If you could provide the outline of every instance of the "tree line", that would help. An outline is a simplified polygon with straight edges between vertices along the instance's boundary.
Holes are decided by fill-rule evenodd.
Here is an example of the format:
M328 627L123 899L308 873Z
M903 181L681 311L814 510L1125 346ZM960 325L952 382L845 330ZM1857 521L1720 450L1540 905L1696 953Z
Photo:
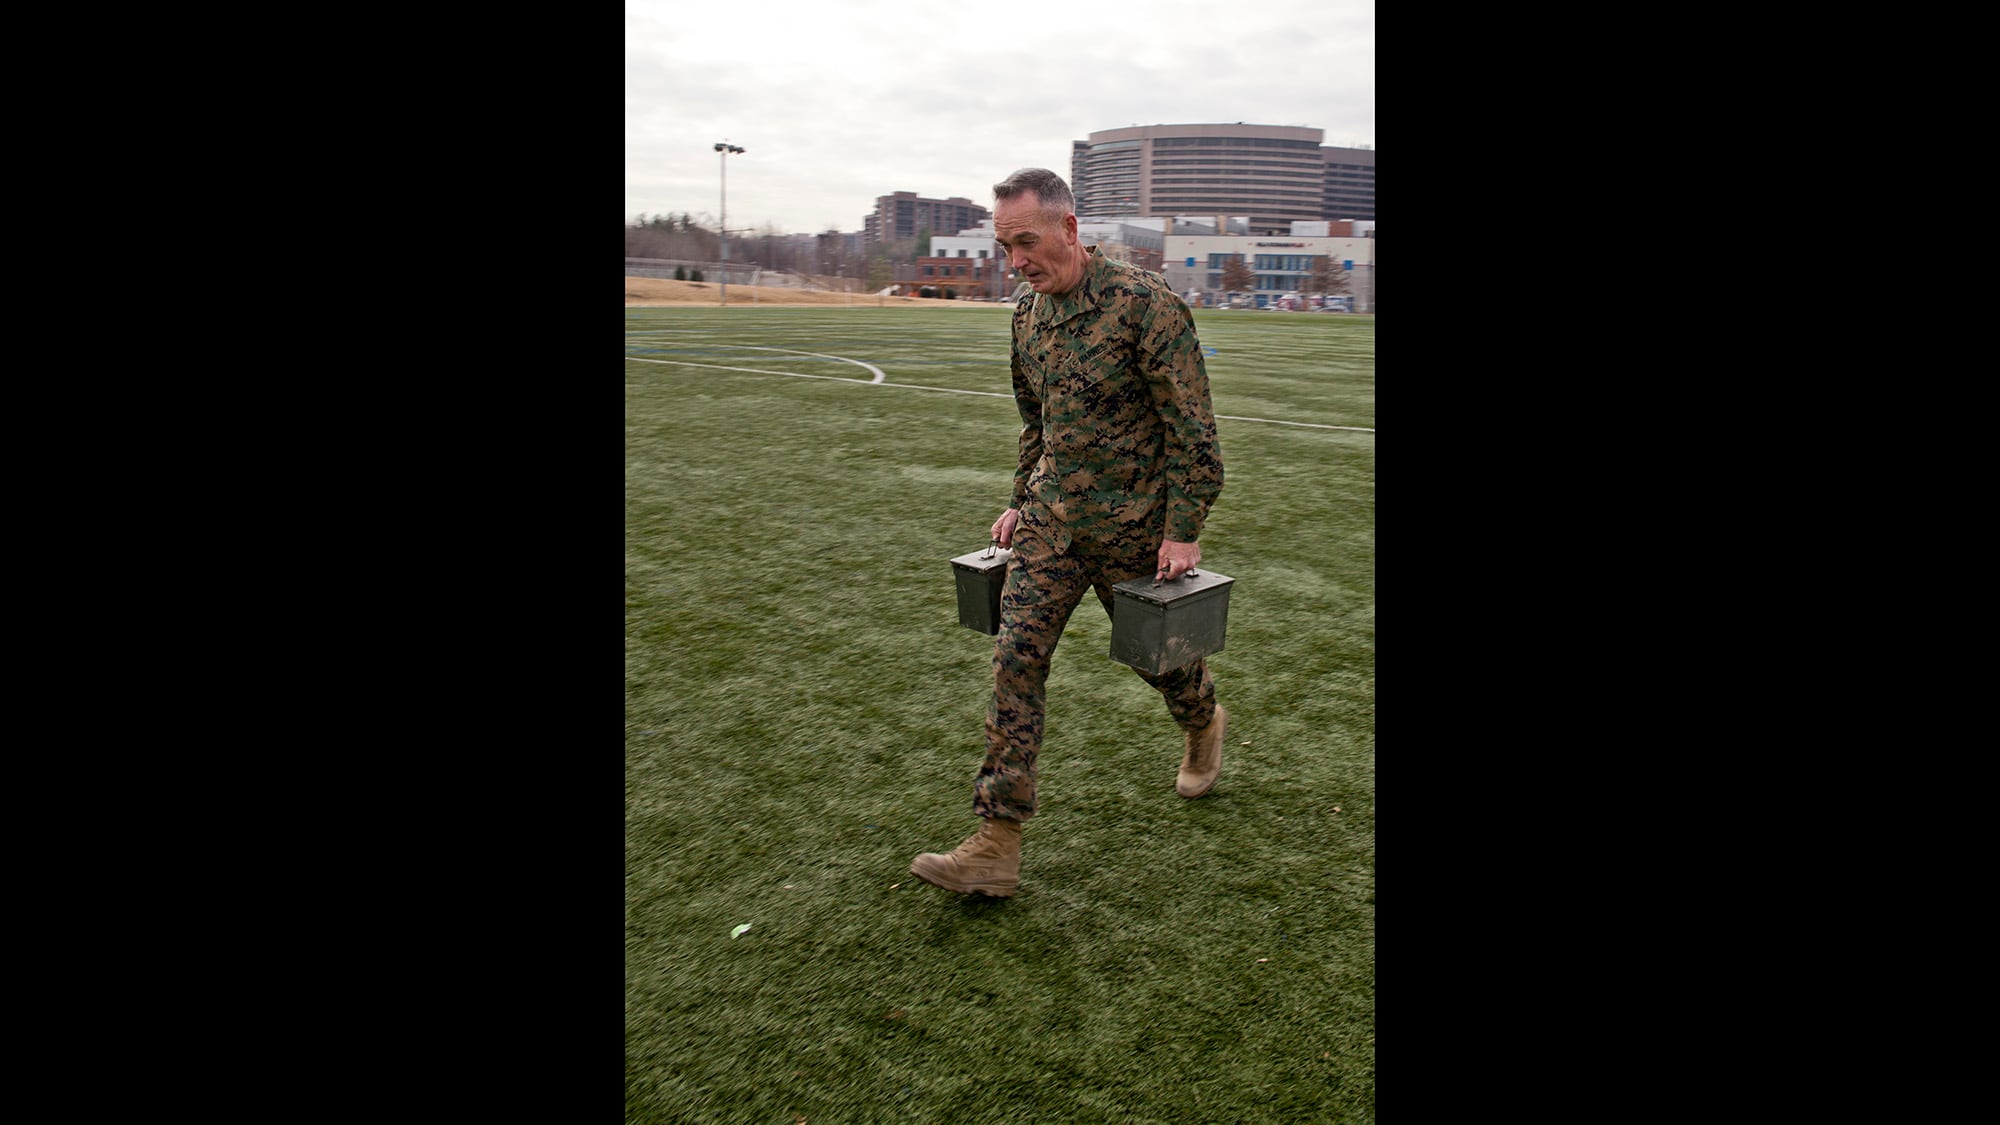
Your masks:
M815 235L785 234L769 223L750 230L732 230L728 240L728 262L796 273L865 279L870 289L890 285L894 264L911 262L929 251L930 231L919 232L918 237L857 248L855 238L832 229ZM628 258L651 258L709 262L721 262L722 247L716 224L709 214L684 212L650 216L642 213L625 227L625 253Z
M832 229L816 235L785 234L769 223L758 229L731 232L728 247L729 263L806 274L863 279L871 290L892 284L895 264L910 263L930 252L931 231L923 230L914 238L857 247L852 237ZM710 215L685 212L649 216L642 213L626 227L626 257L721 262L720 239ZM1344 271L1330 255L1317 255L1313 260L1305 291L1325 295L1345 294L1349 289ZM1254 291L1256 278L1249 262L1239 253L1223 263L1219 280L1224 291L1234 294Z

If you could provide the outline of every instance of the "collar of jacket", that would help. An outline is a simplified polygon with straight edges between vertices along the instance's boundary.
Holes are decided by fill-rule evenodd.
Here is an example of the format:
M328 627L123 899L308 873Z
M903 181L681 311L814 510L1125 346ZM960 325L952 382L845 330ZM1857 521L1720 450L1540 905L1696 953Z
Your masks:
M1104 258L1096 244L1085 247L1088 257L1082 279L1075 288L1061 295L1041 294L1036 301L1036 321L1043 326L1052 326L1099 306L1103 277L1108 269L1108 259Z

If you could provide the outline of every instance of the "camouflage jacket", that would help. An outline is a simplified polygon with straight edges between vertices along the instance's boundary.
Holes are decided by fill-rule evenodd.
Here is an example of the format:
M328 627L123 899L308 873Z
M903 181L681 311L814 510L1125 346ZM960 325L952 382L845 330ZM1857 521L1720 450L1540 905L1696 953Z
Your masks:
M1187 305L1157 274L1106 258L1092 245L1083 282L1063 295L1036 294L1019 302L1012 317L1012 384L1022 427L1011 507L1036 499L1071 539L1102 544L1142 527L1151 537L1196 542L1224 478L1203 355Z

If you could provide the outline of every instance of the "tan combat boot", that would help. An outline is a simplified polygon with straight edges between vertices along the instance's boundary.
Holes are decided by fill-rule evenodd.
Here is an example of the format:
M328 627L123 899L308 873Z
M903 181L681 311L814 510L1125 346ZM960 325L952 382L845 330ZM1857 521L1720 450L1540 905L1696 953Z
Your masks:
M1199 731L1186 733L1186 749L1177 779L1176 790L1184 798L1198 798L1209 792L1220 774L1222 750L1227 718L1225 710L1218 704L1210 723Z
M910 869L912 874L932 885L961 894L981 893L995 897L1011 897L1019 882L1021 822L994 817L983 819L981 829L949 854L926 853L917 856Z

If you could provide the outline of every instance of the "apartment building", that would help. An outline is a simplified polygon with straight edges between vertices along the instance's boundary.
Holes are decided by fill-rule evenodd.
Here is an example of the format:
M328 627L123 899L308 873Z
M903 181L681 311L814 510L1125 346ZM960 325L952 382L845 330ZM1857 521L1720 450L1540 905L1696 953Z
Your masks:
M875 211L864 218L864 242L869 245L913 239L927 231L935 235L979 226L982 221L992 218L990 209L962 197L935 199L920 197L904 190L877 198Z

